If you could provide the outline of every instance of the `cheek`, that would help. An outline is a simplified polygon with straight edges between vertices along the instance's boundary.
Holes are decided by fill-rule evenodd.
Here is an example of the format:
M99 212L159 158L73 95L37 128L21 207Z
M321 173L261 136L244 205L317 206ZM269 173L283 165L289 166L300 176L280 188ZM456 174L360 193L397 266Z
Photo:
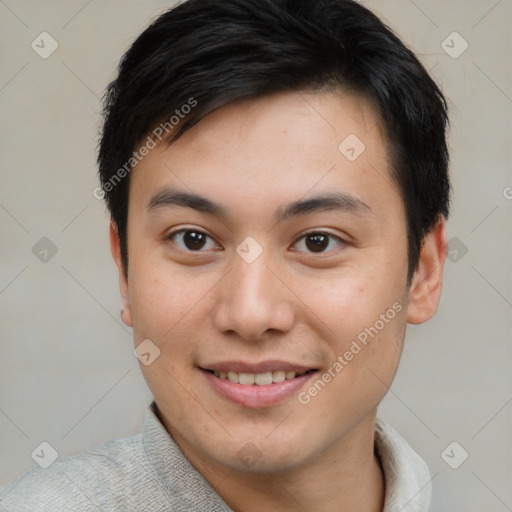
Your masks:
M387 392L394 378L400 360L406 323L405 307L400 300L393 301L391 295L387 300L381 296L378 301L369 301L363 289L351 294L353 300L346 302L342 308L331 311L331 322L330 326L333 331L329 340L331 355L326 367L318 377L299 397L300 404L309 403L318 411L329 411L337 424L341 424L348 418L361 418L376 408ZM333 403L338 405L333 409Z
M130 295L134 328L134 336L136 343L148 338L159 346L163 361L178 372L180 362L193 359L193 355L197 352L204 336L200 336L198 332L204 332L204 325L210 325L210 319L216 296L216 285L219 281L219 273L210 268L198 266L194 267L178 266L161 259L148 257L148 259L135 261L132 268L133 276Z
M405 293L405 271L393 272L393 268L389 267L388 272L370 273L365 274L357 271L352 271L346 275L335 278L329 280L329 284L317 284L313 279L302 293L307 297L306 302L331 329L344 338L348 336L354 336L365 328L374 325L386 311L390 309L395 303L399 303L401 307L396 306L390 311L389 316L395 318L404 307Z
M141 257L130 261L130 300L134 322L134 331L143 336L158 339L164 339L182 321L189 315L200 292L197 282L191 281L186 272L181 272L172 267L154 259Z
M339 364L332 371L338 376L335 380L340 387L363 393L365 389L374 395L380 395L392 381L399 361L405 332L406 318L405 271L389 264L387 273L380 271L376 273L350 272L350 276L337 281L332 280L329 286L312 286L307 298L318 307L318 316L329 327L328 338L331 359L328 363L330 367L338 360Z

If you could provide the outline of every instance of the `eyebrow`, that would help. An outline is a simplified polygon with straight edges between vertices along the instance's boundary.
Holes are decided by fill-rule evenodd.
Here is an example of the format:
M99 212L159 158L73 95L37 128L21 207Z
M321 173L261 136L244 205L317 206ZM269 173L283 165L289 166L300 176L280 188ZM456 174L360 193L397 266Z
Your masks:
M340 211L358 215L371 214L372 210L365 202L350 194L337 191L292 202L277 209L274 221L280 223L290 218L314 213L330 211ZM216 216L225 221L230 221L229 210L224 206L198 194L182 191L172 188L164 188L155 193L148 203L147 208L150 212L174 206L190 208Z

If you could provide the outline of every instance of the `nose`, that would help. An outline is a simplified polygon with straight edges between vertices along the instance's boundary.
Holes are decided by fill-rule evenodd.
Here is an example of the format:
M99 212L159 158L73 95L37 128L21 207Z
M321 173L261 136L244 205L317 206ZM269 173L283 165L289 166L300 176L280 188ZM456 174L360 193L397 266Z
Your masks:
M293 295L286 285L285 281L266 256L265 250L255 261L249 263L235 254L233 267L219 285L217 303L214 309L214 323L217 329L225 334L235 332L242 340L253 341L261 340L271 332L275 331L286 332L292 328L295 318L292 300Z

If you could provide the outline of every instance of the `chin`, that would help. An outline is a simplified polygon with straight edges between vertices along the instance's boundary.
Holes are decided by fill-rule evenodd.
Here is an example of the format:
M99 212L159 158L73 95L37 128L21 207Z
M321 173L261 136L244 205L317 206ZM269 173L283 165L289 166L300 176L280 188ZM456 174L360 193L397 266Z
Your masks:
M251 435L246 432L244 436L235 436L227 442L228 446L223 447L221 443L208 447L212 457L222 464L237 472L244 472L257 474L276 473L293 470L303 464L312 457L313 447L304 443L304 437L297 432L293 435L284 432L279 435L271 429L266 429L264 433L258 433Z

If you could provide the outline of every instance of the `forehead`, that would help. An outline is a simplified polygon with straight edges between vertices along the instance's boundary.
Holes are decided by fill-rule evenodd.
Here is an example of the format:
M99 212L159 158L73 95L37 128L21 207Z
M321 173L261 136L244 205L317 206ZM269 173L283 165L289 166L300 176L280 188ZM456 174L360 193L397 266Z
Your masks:
M219 203L232 206L239 218L261 214L271 205L275 208L290 201L306 196L334 192L346 193L366 204L373 204L377 209L386 203L395 204L395 208L402 216L400 196L390 173L388 145L380 116L373 104L362 96L354 93L338 91L326 93L287 92L236 102L213 112L169 145L160 144L145 157L132 172L130 192L130 209L147 209L155 195L166 186L214 199Z

